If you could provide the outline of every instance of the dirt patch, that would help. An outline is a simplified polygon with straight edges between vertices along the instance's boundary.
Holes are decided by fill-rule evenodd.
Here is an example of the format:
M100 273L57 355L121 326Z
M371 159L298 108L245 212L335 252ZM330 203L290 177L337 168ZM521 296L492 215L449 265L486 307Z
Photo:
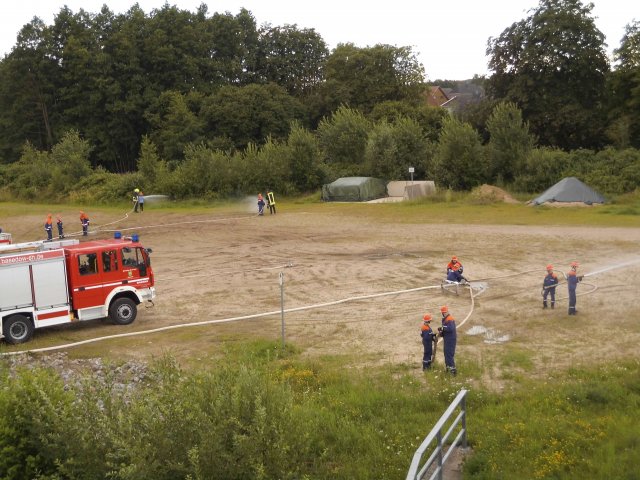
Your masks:
M514 204L521 203L514 198L507 192L499 187L484 184L473 189L470 196L477 202L486 203L494 203L501 202Z
M261 217L243 210L185 215L149 209L135 216L103 213L92 215L92 226L112 224L91 238L107 238L115 228L139 233L144 244L153 248L152 259L158 295L154 309L142 309L135 323L124 327L97 321L39 330L28 347L37 348L115 334L207 321L220 322L95 343L69 350L69 355L123 360L146 359L169 352L185 364L197 367L223 353L226 345L257 338L281 338L280 272L283 276L286 340L296 344L309 358L347 354L355 367L382 363L407 364L422 379L419 328L422 317L427 311L437 317L441 305L448 304L460 327L457 358L460 379L470 370L481 371L485 383L499 389L508 384L509 375L518 374L541 377L573 365L639 357L640 315L632 306L640 294L640 285L633 280L640 272L637 246L640 241L640 228L474 225L399 224L380 220L369 207L357 216L317 204L304 211L289 212L279 209L278 214ZM568 316L566 283L558 286L556 310L542 310L541 287L546 265L553 262L560 277L573 259L581 262L581 273L597 272L578 286L578 316ZM458 255L465 268L465 275L473 282L485 283L487 288L472 299L468 289L457 295L441 291L445 267L452 254ZM3 219L2 227L18 241L30 241L42 237L40 214L28 217ZM474 327L481 326L502 342L487 342L487 335L466 335ZM611 319L616 318L616 331L601 341ZM436 375L443 365L442 350L438 349Z

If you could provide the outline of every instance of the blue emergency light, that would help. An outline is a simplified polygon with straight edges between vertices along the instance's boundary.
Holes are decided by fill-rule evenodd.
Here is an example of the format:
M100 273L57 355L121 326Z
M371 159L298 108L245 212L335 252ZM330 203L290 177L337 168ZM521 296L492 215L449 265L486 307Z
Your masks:
M121 239L122 235L120 231L116 231L114 234L114 239Z
M137 242L139 241L139 237L138 234L133 234L131 237L131 238L133 242Z

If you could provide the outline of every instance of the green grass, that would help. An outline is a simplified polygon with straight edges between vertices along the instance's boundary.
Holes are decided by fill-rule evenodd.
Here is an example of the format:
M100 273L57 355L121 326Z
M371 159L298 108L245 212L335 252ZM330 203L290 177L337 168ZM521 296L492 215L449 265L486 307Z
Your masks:
M112 478L128 478L173 477L210 478L218 461L233 453L238 445L268 442L269 456L258 467L251 462L259 452L236 459L238 472L266 478L360 479L379 478L404 478L415 450L461 388L469 389L467 423L472 451L465 462L465 479L587 478L592 479L635 478L640 459L636 412L640 404L640 362L634 361L607 367L577 367L536 381L524 375L516 376L502 392L483 384L481 379L492 364L461 365L458 377L444 376L440 368L417 376L413 365L384 365L364 370L344 368L354 363L350 357L334 356L309 360L292 344L283 351L278 341L261 341L229 344L224 355L193 370L181 371L169 357L160 358L141 393L123 404L119 391L95 385L83 394L63 393L54 376L26 371L9 382L0 363L2 382L0 397L0 427L22 439L19 449L11 447L16 459L22 458L20 448L44 447L40 444L56 437L56 455L49 460L42 449L39 468L52 475L61 464L76 473L64 478L82 478L81 472L118 471ZM132 448L110 453L118 460L117 469L78 445L73 436L61 435L72 429L76 437L90 435L102 438L103 449L126 444ZM513 349L494 361L526 370L533 368L527 353ZM225 444L225 431L236 441ZM108 407L96 412L95 401ZM43 416L34 427L33 413ZM271 417L260 414L261 409L273 412ZM229 420L214 427L211 421ZM180 422L168 422L176 414Z
M453 192L448 196L444 194L406 202L374 204L366 203L325 203L320 200L320 193L316 193L302 197L278 198L278 208L280 213L312 212L317 211L342 216L372 217L381 222L413 223L494 224L517 225L580 225L634 227L640 227L640 202L635 195L623 197L616 203L592 207L569 207L529 206L525 204L512 204L502 203L476 204L469 193ZM209 201L194 199L190 201L149 203L145 212L177 213L198 215L212 212L225 213L237 211L242 200ZM0 217L18 216L51 210L52 204L31 204L8 202L0 202ZM108 206L91 206L91 212L119 213L130 208L130 204L124 203ZM83 209L89 208L81 205L65 204L64 208Z

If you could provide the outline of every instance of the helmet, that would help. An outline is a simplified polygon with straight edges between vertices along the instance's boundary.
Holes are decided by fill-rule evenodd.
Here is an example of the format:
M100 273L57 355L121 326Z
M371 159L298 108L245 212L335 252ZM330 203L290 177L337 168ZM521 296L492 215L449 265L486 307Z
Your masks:
M448 307L445 305L440 308L441 313L448 313Z
M430 322L432 320L432 316L428 313L423 316L423 320L426 322Z
M140 190L137 188L135 189L134 190L135 193L139 193Z
M553 270L553 265L550 264L546 266L546 270Z

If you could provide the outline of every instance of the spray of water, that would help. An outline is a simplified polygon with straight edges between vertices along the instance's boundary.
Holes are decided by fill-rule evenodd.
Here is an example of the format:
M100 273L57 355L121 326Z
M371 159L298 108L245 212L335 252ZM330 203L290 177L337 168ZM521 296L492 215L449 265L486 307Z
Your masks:
M592 276L612 270L629 266L635 265L640 263L640 259L635 260L607 267L604 268L593 272L590 272L584 275L586 277Z

